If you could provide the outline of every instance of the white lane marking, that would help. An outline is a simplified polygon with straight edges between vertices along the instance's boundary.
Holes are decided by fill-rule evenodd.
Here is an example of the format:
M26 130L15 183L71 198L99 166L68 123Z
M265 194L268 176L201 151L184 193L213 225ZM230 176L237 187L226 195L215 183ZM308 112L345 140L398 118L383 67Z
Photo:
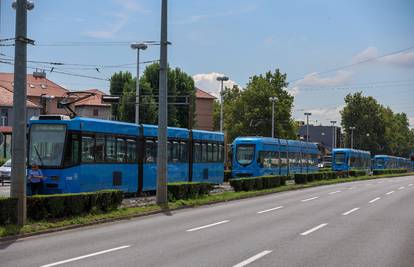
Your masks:
M350 187L346 189L351 190L355 188L353 187Z
M283 206L279 206L277 207L269 209L265 210L264 210L257 212L259 214L268 212L276 210L283 208Z
M328 193L330 195L342 192L339 190L337 191L335 191Z
M402 190L406 187L402 186L398 188L398 190Z
M40 266L42 267L49 267L63 264L79 260L86 258L95 256L111 252L123 249L130 247L130 245L124 245L126 246L122 246L106 250L97 252L90 254L85 255L69 259L44 265Z
M324 227L329 224L325 223L322 223L324 224L321 224L317 226L302 233L300 234L303 236L305 236Z
M272 252L271 250L266 250L264 251L259 253L254 256L247 259L246 260L239 263L233 266L234 267L242 267L247 265L259 259Z
M373 198L370 202L369 200L369 203L373 203L376 202L376 201L381 199L382 198L378 197L374 199Z
M395 192L393 191L389 191L391 192L387 192L386 195L389 195Z
M320 197L313 197L311 198L310 198L302 200L300 201L305 202L310 201L316 199Z
M409 184L408 187L414 186L413 185L413 184Z
M360 209L359 207L355 208L354 208L348 211L343 213L342 215L346 216L347 215L351 213Z
M222 224L229 222L229 220L225 220L223 221L222 221L214 223L207 225L206 225L199 227L194 228L186 230L188 232L196 231L199 230L210 227Z

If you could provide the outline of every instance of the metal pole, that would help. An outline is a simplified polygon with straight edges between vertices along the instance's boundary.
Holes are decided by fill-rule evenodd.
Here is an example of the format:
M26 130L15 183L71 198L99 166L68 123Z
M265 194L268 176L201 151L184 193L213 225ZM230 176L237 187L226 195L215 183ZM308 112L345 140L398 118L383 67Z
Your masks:
M221 80L221 84L220 97L221 106L220 107L220 132L223 132L223 82L225 81Z
M307 116L307 142L309 142L309 115L305 115Z
M274 137L274 126L275 128L274 119L274 101L272 101L272 133L271 135L273 139Z
M161 17L161 34L160 57L159 90L159 111L158 134L157 179L157 184L156 201L158 205L165 205L168 203L167 194L167 88L168 84L167 77L167 47L168 43L167 34L167 0L162 0Z
M15 57L14 74L13 108L13 123L12 146L12 170L11 193L11 197L18 198L17 213L17 223L20 225L24 225L26 221L26 143L26 98L27 90L26 85L27 49L26 45L27 23L27 0L17 0L16 5Z
M353 148L353 129L351 129L351 148Z
M135 114L135 123L138 124L140 123L139 117L140 117L139 111L140 97L140 93L139 76L139 68L140 50L138 47L137 52L137 66L136 83L136 97Z

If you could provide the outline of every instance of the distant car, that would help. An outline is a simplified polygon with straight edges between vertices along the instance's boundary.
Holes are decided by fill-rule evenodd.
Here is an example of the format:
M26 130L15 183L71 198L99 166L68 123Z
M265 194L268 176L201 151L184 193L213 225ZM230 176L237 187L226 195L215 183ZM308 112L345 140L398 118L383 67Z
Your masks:
M8 159L0 168L0 181L2 181L9 180L10 182L11 176L11 159Z

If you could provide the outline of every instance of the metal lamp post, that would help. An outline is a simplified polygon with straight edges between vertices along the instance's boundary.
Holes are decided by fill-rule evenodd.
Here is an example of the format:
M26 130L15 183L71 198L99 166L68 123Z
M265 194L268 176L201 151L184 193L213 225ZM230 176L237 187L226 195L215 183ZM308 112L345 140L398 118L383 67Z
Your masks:
M332 143L332 150L334 149L336 145L335 146L336 142L336 128L335 123L336 125L337 121L330 121L330 123L332 123L333 128Z
M228 81L230 79L226 76L222 76L215 79L220 82L221 82L220 97L220 132L223 132L223 85L224 81Z
M140 99L139 80L139 70L140 50L144 50L147 49L147 45L143 43L133 43L135 44L131 44L131 48L137 50L137 65L136 84L136 94L135 113L135 123L138 124L139 124L140 120L139 119L139 109Z
M352 126L350 127L349 128L350 132L351 130L350 146L351 150L353 147L353 137L354 129L355 131L356 127Z
M305 112L304 115L306 115L307 119L306 126L307 124L307 134L306 132L307 136L306 141L309 142L309 116L310 116L313 114L309 112Z
M272 103L272 128L271 137L274 138L274 134L275 122L275 110L274 112L275 106L275 102L277 101L277 97L273 96L275 97L269 97L269 101L273 102Z

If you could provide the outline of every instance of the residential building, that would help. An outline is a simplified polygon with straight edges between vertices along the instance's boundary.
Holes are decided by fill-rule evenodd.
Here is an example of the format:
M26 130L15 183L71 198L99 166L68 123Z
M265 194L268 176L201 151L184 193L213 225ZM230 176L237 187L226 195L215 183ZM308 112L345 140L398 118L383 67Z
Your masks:
M97 118L109 120L111 119L111 104L103 103L102 98L105 94L101 91L97 89L91 89L84 92L89 92L94 94L89 97L79 101L74 104L75 108L75 111L78 116L87 117Z
M333 126L311 125L309 125L309 140L310 142L314 142L319 144L330 151L332 150L333 137L334 131ZM307 128L306 124L301 124L299 128L299 130L298 135L301 140L307 140ZM341 128L339 127L335 127L336 131L336 138L335 147L341 147Z
M196 88L196 104L195 119L196 123L194 128L196 129L212 131L213 129L213 108L214 100L217 99L213 96L202 90L198 88Z

